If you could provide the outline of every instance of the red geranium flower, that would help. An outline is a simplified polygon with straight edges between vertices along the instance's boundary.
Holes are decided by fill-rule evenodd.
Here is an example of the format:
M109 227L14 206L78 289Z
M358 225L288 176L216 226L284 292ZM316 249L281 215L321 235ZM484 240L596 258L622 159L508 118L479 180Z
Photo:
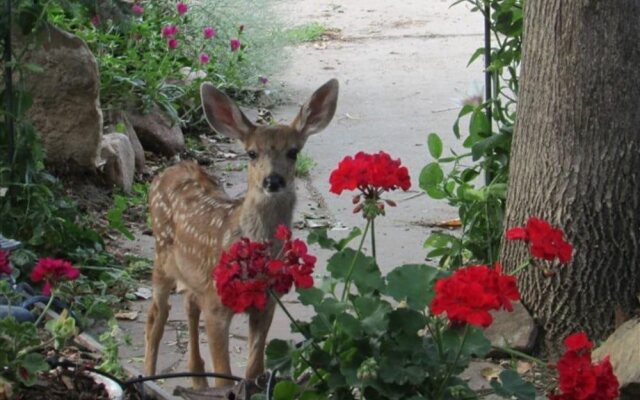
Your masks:
M525 227L518 227L507 230L506 237L509 240L523 240L529 243L530 252L533 257L540 258L545 260L552 261L557 257L561 263L567 263L571 261L573 248L572 245L564 240L564 234L562 230L551 226L547 221L534 217L530 217Z
M44 281L43 294L47 295L51 295L51 290L56 283L61 280L74 280L78 278L81 272L69 262L61 259L46 258L42 258L36 264L30 275L30 279L34 282Z
M232 245L227 251L223 253L219 262L213 272L217 291L222 303L237 313L243 312L252 306L261 311L267 304L267 290L271 289L280 294L286 294L294 284L299 288L307 288L313 286L313 279L311 275L315 266L316 258L308 254L306 244L299 239L291 240L291 231L282 225L276 230L276 238L285 242L278 258L271 258L271 243L257 243L244 238Z
M407 168L401 165L401 161L392 159L389 154L381 151L379 153L371 154L360 152L353 157L349 156L344 158L330 176L330 191L338 195L345 191L359 190L364 196L364 204L360 204L360 195L354 196L355 212L364 211L365 217L370 218L380 214L384 214L384 203L379 201L381 194L385 191L390 191L398 189L407 190L412 186ZM395 202L387 201L390 206L394 206Z
M493 268L483 265L475 265L458 269L450 277L438 280L435 286L436 294L431 303L431 310L433 314L438 315L446 312L448 319L454 324L465 323L486 328L492 323L493 319L489 311L503 308L509 311L513 310L511 301L519 300L520 296L516 284L515 277L502 274L500 263Z
M559 384L560 394L549 394L548 399L553 400L611 400L617 398L619 394L619 383L613 372L613 368L607 356L599 363L593 364L591 357L592 344L585 333L580 332L569 336L565 340L566 351L556 365L559 375Z
M12 269L9 260L9 253L5 251L0 249L0 275L3 274L10 275L12 271Z

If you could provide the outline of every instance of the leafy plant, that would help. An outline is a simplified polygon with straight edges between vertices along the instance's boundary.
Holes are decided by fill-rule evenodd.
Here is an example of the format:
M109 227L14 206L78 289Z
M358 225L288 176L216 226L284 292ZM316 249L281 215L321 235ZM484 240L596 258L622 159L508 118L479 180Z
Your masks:
M428 138L429 152L434 161L423 167L420 176L420 187L433 199L443 199L457 208L462 227L462 234L432 233L425 242L425 248L429 249L428 257L439 258L439 265L455 269L468 262L492 263L496 261L502 236L511 143L515 120L518 90L518 74L521 55L522 31L522 0L461 0L454 3L468 3L472 5L472 10L484 13L484 5L488 4L491 9L491 30L496 47L492 48L489 70L492 74L494 97L483 103L474 101L464 104L453 126L453 132L457 139L462 139L466 152L458 154L451 149L451 155L443 156L442 139L434 132ZM472 54L469 65L484 54L484 48L479 48ZM462 137L460 125L465 118L469 118L468 132ZM450 172L445 175L446 164L450 164ZM491 107L491 118L487 111Z
M308 24L296 26L287 30L286 35L290 42L295 43L305 42L309 42L319 40L323 36L326 31L326 27L321 24L317 22L313 22Z
M309 155L305 153L298 154L296 161L295 172L296 176L301 177L308 177L311 171L317 164L315 160Z

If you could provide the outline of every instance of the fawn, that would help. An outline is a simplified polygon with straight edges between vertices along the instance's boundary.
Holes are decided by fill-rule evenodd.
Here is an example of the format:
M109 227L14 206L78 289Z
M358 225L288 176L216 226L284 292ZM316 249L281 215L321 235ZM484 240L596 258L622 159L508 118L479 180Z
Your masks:
M168 298L171 290L177 285L179 291L184 291L184 306L188 317L189 343L188 367L191 372L204 372L204 364L199 351L199 319L202 312L215 373L231 374L229 351L229 328L234 313L221 303L211 275L223 250L242 237L257 241L272 240L279 223L290 227L296 198L294 182L296 158L310 135L320 132L331 122L337 106L338 82L332 79L319 88L310 98L290 125L254 126L232 100L211 84L203 83L201 87L201 98L205 116L212 128L218 133L242 142L250 159L248 167L248 188L244 198L230 199L219 182L193 162L183 162L169 168L154 179L149 192L150 211L155 241L155 259L152 279L153 295L146 326L144 371L148 375L155 374L159 344L169 312ZM275 302L271 300L263 311L249 311L249 358L245 374L247 379L254 379L263 372L266 338L275 312ZM197 376L193 381L194 388L207 388L207 379ZM230 381L216 378L216 386L230 385Z

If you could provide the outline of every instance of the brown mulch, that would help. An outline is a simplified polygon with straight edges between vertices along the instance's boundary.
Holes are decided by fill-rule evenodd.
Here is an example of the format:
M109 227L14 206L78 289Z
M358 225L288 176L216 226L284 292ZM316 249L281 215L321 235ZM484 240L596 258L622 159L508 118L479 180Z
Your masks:
M103 384L96 383L91 377L87 376L81 368L72 370L66 369L58 370L41 375L35 385L20 390L14 398L18 400L109 400L109 396L105 389Z

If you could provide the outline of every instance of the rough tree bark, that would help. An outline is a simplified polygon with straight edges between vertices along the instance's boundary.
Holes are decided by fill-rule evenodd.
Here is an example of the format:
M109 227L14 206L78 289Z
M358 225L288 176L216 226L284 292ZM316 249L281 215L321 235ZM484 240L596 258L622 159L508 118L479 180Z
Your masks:
M556 355L563 338L569 333L584 330L594 339L603 338L612 331L616 306L628 314L636 308L640 291L640 0L529 0L525 2L523 57L517 124L513 141L506 223L508 227L523 225L529 216L539 216L564 229L570 242L574 243L574 259L550 279L544 278L539 268L529 268L519 278L523 301L542 329L542 350ZM501 256L511 271L525 259L528 250L521 242L504 244Z

